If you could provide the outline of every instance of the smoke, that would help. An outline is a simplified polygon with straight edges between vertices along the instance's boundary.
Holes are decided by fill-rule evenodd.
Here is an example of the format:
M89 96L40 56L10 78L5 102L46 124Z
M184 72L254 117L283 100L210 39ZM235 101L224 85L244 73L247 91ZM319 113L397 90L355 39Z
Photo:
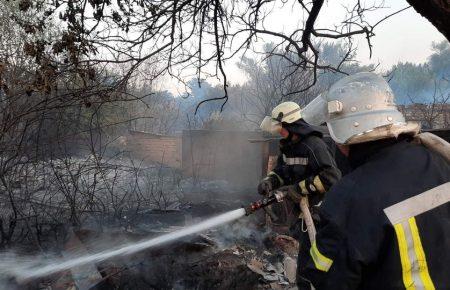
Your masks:
M251 140L261 140L261 132L220 131L202 130L184 131L182 143L185 156L183 159L183 167L187 169L187 172L196 178L200 179L219 180L226 180L235 188L254 188L256 191L256 186L261 177L261 168L263 155L262 150L263 143L257 142L251 142Z
M55 256L47 255L25 256L11 252L4 252L0 254L0 289L6 289L10 290L21 289L20 284L25 281L20 281L17 279L18 273L22 273L30 269L38 269L48 264L57 263L57 259Z
M214 238L218 245L219 249L224 249L234 245L237 243L242 243L254 246L258 248L263 248L263 244L266 237L272 232L269 228L265 231L258 227L258 221L259 217L255 214L243 219L241 219L233 223L227 224L222 227L214 234Z

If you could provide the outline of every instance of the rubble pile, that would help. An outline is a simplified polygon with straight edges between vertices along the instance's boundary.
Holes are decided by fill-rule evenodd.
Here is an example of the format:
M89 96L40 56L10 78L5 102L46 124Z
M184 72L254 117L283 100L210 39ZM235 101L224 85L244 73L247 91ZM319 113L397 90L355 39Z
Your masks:
M175 246L145 254L132 262L127 262L126 270L116 275L115 281L107 281L113 284L115 289L153 289L291 289L295 286L296 256L292 256L288 253L283 252L284 245L273 244L273 248L257 248L253 245L245 244L236 244L230 247L219 249L215 240L209 237L205 240L204 236L199 236L191 241L179 243ZM296 241L292 240L293 247L298 246ZM141 260L140 264L136 264L136 260ZM114 268L121 263L117 262ZM272 241L277 239L273 236Z

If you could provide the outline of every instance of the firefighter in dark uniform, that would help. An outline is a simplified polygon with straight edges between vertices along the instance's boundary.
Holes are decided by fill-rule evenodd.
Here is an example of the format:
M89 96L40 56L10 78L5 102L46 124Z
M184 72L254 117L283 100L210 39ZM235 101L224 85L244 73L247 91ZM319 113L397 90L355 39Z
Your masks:
M295 193L300 192L304 195L309 195L310 206L318 206L327 190L340 179L341 174L329 149L322 138L322 133L316 130L302 119L300 106L294 102L284 102L274 108L270 117L266 117L261 124L261 128L265 131L273 133L279 133L283 138L280 142L280 151L275 168L262 180L258 186L258 192L263 195L267 195L275 189L287 191L289 197L298 205L299 200ZM310 245L307 234L301 231L302 225L302 220L298 218L299 214L298 208L295 212L297 216L294 218L295 222L291 226L291 232L294 237L300 240L300 247L307 249ZM289 194L294 192L294 196Z
M317 289L450 289L450 165L444 154L415 142L418 138L419 124L407 122L396 107L391 90L383 78L373 73L359 73L342 79L332 86L327 94L317 97L301 112L307 122L320 124L326 121L332 137L343 153L348 156L353 171L342 178L327 194L319 210L320 222L316 225L317 235L309 251L300 253L300 276L311 283Z

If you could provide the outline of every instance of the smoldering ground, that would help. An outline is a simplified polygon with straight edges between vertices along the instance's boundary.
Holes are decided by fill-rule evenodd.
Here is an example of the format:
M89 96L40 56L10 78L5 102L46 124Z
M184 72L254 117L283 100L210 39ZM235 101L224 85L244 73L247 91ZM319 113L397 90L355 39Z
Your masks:
M2 253L0 267L0 276L4 286L12 287L14 280L17 288L29 287L36 281L43 281L41 277L56 277L65 271L91 263L98 263L100 269L109 264L120 265L134 274L141 271L147 272L147 277L154 277L158 288L176 284L179 289L181 286L179 280L185 271L182 266L178 267L179 273L170 271L170 276L165 275L164 281L159 277L165 268L171 268L174 262L181 265L192 262L193 257L198 259L207 255L222 251L238 241L258 247L262 245L262 234L246 219L220 227L221 224L226 223L243 216L243 209L238 209L184 228L180 230L153 238L131 240L129 236L122 236L113 243L111 239L112 233L108 237L102 236L85 241L84 246L89 249L90 255L78 249L72 249L61 258L40 255L31 257L23 256L11 253ZM211 239L203 237L210 245L214 245L214 248L205 247L205 241L200 237L191 235L197 232L203 232L210 227L215 229L210 233ZM145 256L152 256L151 261L146 261ZM156 274L149 274L149 269L154 269ZM173 260L168 264L163 263L169 259ZM176 257L176 254L182 254L182 257ZM154 268L156 264L159 269Z

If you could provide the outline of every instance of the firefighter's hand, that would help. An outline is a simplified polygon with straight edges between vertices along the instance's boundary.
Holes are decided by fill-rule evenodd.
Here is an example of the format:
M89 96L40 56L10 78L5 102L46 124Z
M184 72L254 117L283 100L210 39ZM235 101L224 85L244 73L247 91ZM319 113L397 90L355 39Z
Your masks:
M292 201L298 204L303 196L300 188L298 184L293 184L295 185L291 185L280 187L278 190L282 191L287 193L287 197Z
M271 192L273 187L272 184L271 180L269 178L265 178L259 183L257 189L259 194L262 195L267 196Z

